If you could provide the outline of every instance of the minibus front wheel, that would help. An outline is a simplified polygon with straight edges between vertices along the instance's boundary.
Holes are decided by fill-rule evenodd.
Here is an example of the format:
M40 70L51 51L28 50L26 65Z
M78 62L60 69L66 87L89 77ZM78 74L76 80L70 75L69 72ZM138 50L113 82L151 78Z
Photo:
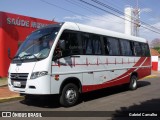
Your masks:
M66 84L63 88L62 91L62 92L60 96L60 104L66 107L70 107L76 104L78 100L79 96L79 93L78 88L75 84L71 83Z

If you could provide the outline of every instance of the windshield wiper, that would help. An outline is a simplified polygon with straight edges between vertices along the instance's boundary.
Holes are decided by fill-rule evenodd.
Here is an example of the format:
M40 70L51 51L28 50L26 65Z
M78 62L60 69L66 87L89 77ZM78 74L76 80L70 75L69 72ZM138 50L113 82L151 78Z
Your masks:
M23 61L20 56L17 55L13 57L13 59L18 58L22 61Z
M33 54L27 54L21 57L22 58L29 56L34 56L32 57L36 58L37 62L39 59L39 58Z

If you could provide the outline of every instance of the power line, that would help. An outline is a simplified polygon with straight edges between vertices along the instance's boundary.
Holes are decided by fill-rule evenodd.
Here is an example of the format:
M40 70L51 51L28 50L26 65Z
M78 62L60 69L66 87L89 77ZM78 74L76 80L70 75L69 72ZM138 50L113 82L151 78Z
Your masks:
M150 16L154 18L156 17L154 16L153 15L153 11L152 13L150 12L143 12L146 14L150 17ZM143 6L145 5L140 3L140 2L143 2L139 0L138 6L141 8L145 8L147 6ZM129 4L132 4L130 0L125 1L127 0L123 1L121 1L121 2ZM127 3L127 1L128 1L128 2Z
M105 1L111 5L117 8L122 9L116 4L113 3L115 2L112 3L108 0L102 0ZM114 0L112 0L112 1L113 1ZM123 2L123 1L122 0L122 2Z
M84 17L84 18L97 20L100 21L98 20L103 21L105 20L102 20L89 17L79 13L75 12L72 11L61 7L55 4L47 2L48 1L41 0L40 1L53 6L58 7L56 8L62 9L69 12L76 14L78 14ZM84 1L82 0L78 0L87 4L88 3L88 5L92 6L93 7L98 8L98 9L106 12L120 18L124 20L126 19L124 18L119 16L113 13L98 7L94 5ZM155 31L144 26L141 26L144 28L156 33L160 34L160 32ZM135 24L134 22L127 20L130 22L131 22Z
M101 15L99 13L95 12L95 9L94 11L90 9L92 8L85 7L84 5L83 5L77 2L77 0L65 0L68 2L79 7L87 10L91 12L91 13L95 13L99 15Z
M87 19L89 19L100 20L98 19L92 18L79 13L72 11L68 9L66 9L55 4L48 2L44 0L40 0L40 1L52 6L56 7L65 11L69 12L73 14L77 14L82 16Z
M122 15L124 15L132 19L134 19L134 18L128 15L123 12L119 11L119 10L112 7L101 2L97 0L90 0L100 5L105 7L118 13ZM156 29L156 30L160 31L160 29L157 28L142 21L140 21L141 23L152 28L152 29ZM138 23L133 23L136 24Z
M124 18L113 13L99 7L87 2L83 0L78 0L80 1L91 6L103 11L113 15L120 18L124 20L126 20L125 18ZM160 32L153 30L145 26L140 26L142 27L156 33L160 34ZM133 22L134 21L127 20L128 21L134 24L137 24Z
M44 0L40 0L40 1L52 6L54 6L60 9L70 12L74 14L79 14L79 13L66 9L55 4L48 2ZM81 14L81 16L87 17L86 16Z
M94 20L108 22L105 20L99 19L91 17L86 16L82 14L69 10L61 7L55 4L48 2L44 0L40 0L40 1L52 6L56 7L65 11L72 13L72 14L76 14L77 16L77 14L82 16L87 19Z
M148 15L148 17L150 17L150 18L155 18L156 16L153 16L153 14L151 12L142 12ZM137 7L140 7L140 10L141 8L145 8L144 4L139 3L143 1L138 1L138 6L136 6L136 9ZM120 9L120 7L114 4L113 4L115 2L112 0L113 1L113 3L109 2L108 0L104 0L106 2L116 7L115 7ZM123 2L124 4L128 4L132 6L132 4L130 0L127 0L127 1L126 0L120 2ZM156 26L156 27L153 25L147 24L153 27L155 27L157 30L160 31L160 28ZM142 20L139 21L142 22ZM128 2L127 1L128 1ZM133 2L133 1L132 2ZM137 4L137 3L136 3Z
M82 5L79 3L73 0L65 0L68 2L81 8L85 9L90 12L93 13L94 13L101 16L102 15L96 12L94 11L96 10L91 10L91 8L88 8L87 6L87 8L83 5ZM98 20L102 21L109 22L107 21L102 19L100 19ZM122 23L114 21L114 23L117 22L115 23L121 24L122 24ZM111 20L110 18L107 18L108 21L110 19ZM104 18L106 18L105 15Z
M91 6L106 12L120 18L124 20L126 20L126 19L115 14L106 10L94 5L87 2L83 0L78 0L80 1ZM154 30L148 28L144 26L141 26L144 28L156 33L160 34L160 32L158 32ZM132 24L136 24L134 22L127 20L128 21L134 23Z

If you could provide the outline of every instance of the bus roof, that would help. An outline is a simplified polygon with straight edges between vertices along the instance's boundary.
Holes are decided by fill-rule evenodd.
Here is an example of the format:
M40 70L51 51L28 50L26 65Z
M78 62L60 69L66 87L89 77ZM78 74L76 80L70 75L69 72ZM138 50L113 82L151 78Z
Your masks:
M96 27L94 27L78 23L70 22L64 22L62 28L65 29L73 30L78 31L92 33L101 35L113 37L125 39L130 40L141 42L142 42L146 43L147 41L143 38L133 36L121 33L108 30Z

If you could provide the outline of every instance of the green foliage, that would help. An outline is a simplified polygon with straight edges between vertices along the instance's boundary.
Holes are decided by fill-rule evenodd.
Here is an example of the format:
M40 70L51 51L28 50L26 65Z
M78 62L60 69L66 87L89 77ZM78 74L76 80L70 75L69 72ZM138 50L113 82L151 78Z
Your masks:
M0 78L0 80L7 80L7 78Z
M156 47L153 48L156 50L160 53L160 46Z
M0 78L0 86L3 85L7 85L7 78Z

